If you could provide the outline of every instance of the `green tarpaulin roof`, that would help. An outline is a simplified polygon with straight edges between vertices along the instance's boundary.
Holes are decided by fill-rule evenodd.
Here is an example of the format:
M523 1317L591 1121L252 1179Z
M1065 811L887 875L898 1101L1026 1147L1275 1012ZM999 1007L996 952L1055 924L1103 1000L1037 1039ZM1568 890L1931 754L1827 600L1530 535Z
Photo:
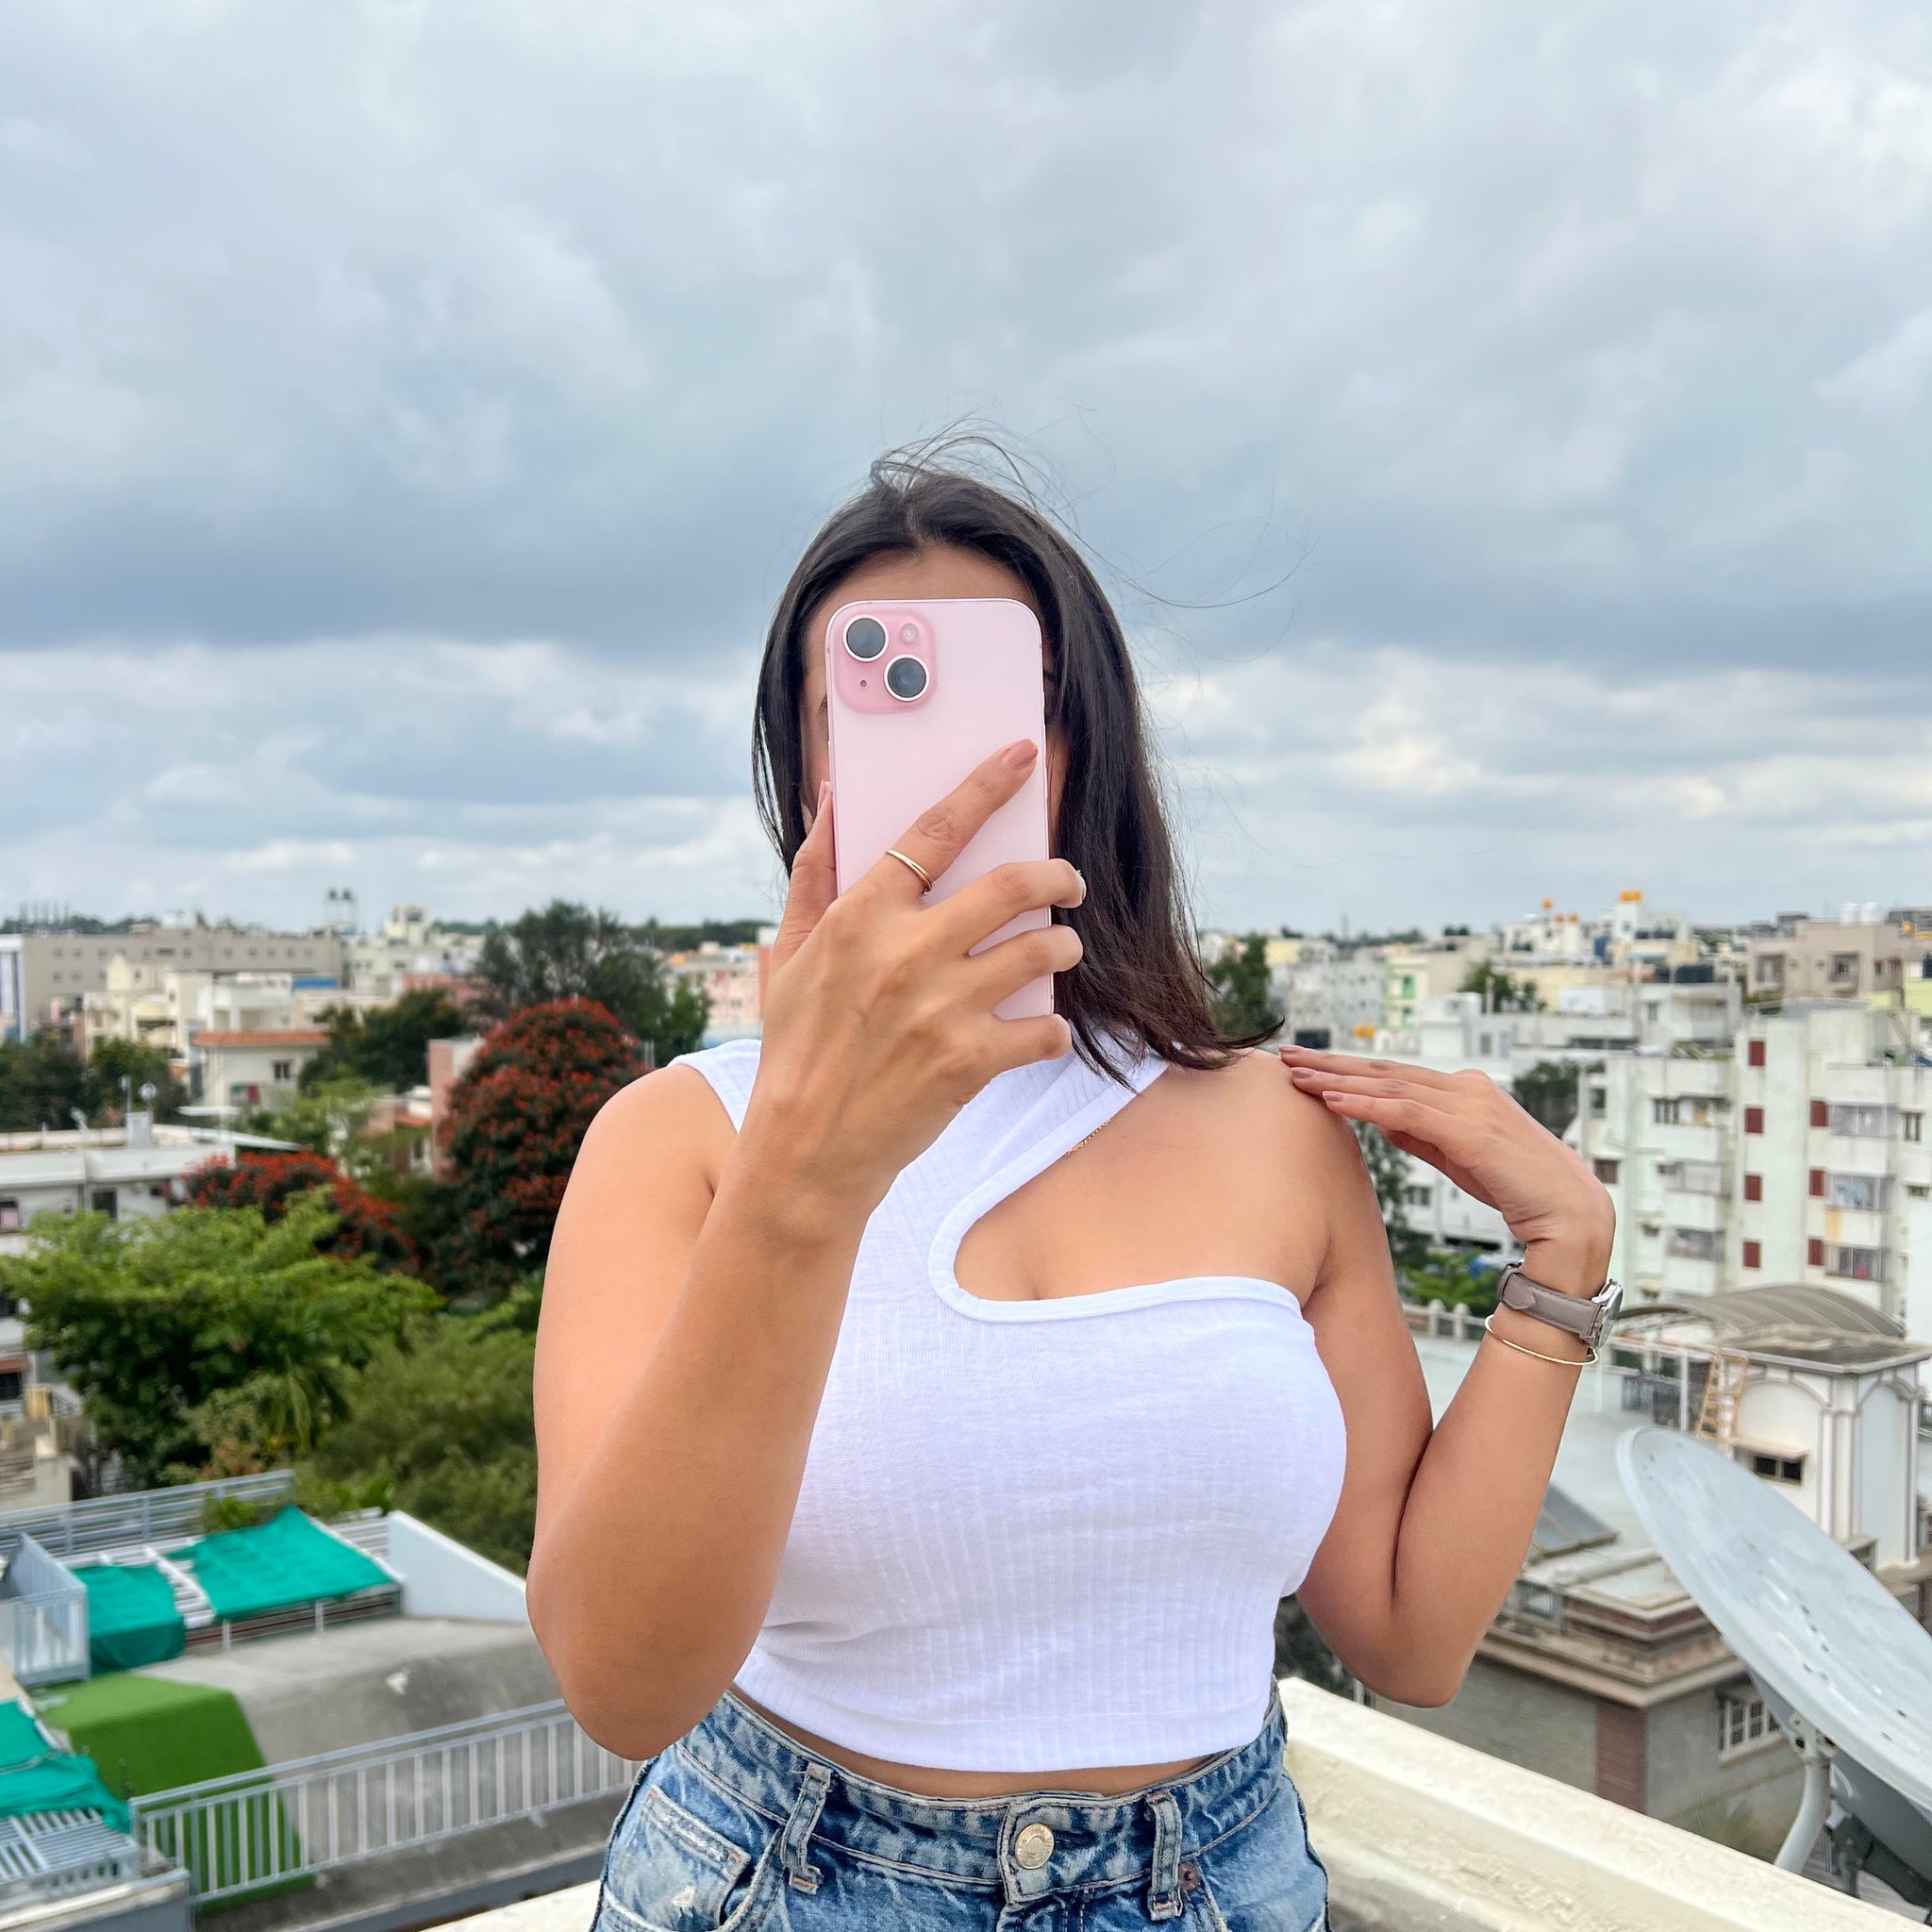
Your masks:
M87 1590L92 1669L97 1673L122 1671L181 1655L185 1642L185 1627L166 1575L154 1564L126 1565L105 1563L76 1567L75 1573Z
M291 1506L263 1524L208 1536L170 1557L191 1571L222 1620L234 1620L392 1584L394 1580L371 1558L325 1531Z
M0 1816L16 1816L54 1810L81 1809L97 1811L109 1825L124 1831L128 1827L127 1807L111 1796L90 1758L51 1749L32 1718L18 1702L0 1703Z

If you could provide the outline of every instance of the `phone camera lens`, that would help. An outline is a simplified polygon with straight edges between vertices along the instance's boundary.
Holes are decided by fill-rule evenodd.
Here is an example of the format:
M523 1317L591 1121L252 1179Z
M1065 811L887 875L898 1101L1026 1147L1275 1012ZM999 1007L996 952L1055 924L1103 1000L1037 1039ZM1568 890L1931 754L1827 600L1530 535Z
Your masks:
M892 695L904 701L917 700L925 691L928 683L928 674L925 666L916 658L904 656L894 659L887 668L885 682Z
M877 620L870 617L859 617L849 624L844 634L845 646L850 655L862 661L873 661L884 652L888 641L886 629Z

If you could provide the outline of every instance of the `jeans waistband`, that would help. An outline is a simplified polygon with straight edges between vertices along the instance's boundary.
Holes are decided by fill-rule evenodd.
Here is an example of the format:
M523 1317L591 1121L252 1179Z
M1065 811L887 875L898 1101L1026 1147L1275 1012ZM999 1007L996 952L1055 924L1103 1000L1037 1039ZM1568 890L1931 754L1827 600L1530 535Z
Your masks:
M1017 1898L1060 1890L1148 1883L1157 1898L1173 1893L1181 1859L1207 1850L1248 1823L1274 1798L1284 1781L1285 1723L1277 1701L1257 1738L1178 1778L1109 1798L1041 1790L1001 1799L948 1800L924 1797L856 1775L805 1749L729 1693L675 1749L696 1771L786 1831L788 1867L808 1873L810 1840L830 1842L852 1854ZM1030 1867L1027 1856L1043 1842L1052 1845L1051 1874Z

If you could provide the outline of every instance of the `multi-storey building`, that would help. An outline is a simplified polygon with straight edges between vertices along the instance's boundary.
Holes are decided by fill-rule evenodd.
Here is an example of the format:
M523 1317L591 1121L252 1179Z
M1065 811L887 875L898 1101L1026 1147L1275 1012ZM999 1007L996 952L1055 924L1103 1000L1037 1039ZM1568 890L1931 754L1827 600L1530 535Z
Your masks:
M225 974L254 972L282 972L298 978L340 981L342 974L342 941L333 932L289 934L232 926L181 923L140 923L112 933L33 932L0 935L0 1035L34 1033L79 1007L85 994L107 991L110 965L117 958L158 974L170 970Z
M474 971L483 941L475 935L451 932L438 925L425 907L416 904L393 906L380 930L352 935L342 941L348 984L358 993L391 1001L416 985L460 979Z
M1772 929L1745 935L1750 997L1768 1004L1827 999L1860 1001L1873 997L1902 997L1908 982L1932 977L1932 934L1918 926L1908 913L1879 919L1874 907L1870 918L1849 916L1835 923L1782 914Z
M1427 1001L1459 991L1469 974L1491 956L1492 944L1487 937L1463 934L1445 934L1437 940L1386 949L1383 955L1384 994L1382 1024L1393 1033L1414 1027Z
M1372 1039L1382 1021L1385 1000L1385 976L1382 952L1374 946L1344 947L1325 939L1271 941L1269 947L1270 991L1273 1002L1284 1016L1283 1036L1301 1045L1352 1052Z
M665 968L674 979L692 984L704 992L709 1005L706 1039L708 1044L758 1035L761 1026L761 995L767 969L762 962L770 948L764 945L743 946L707 941L696 948L669 956Z
M1654 1300L1774 1284L1830 1285L1901 1317L1914 1205L1932 1200L1932 1150L1924 1127L1932 1101L1932 1073L1916 1016L1903 1009L1823 1002L1749 1017L1728 1059L1643 1055L1608 1057L1589 1082L1588 1103L1572 1135L1617 1200L1620 1222L1613 1270L1637 1298Z

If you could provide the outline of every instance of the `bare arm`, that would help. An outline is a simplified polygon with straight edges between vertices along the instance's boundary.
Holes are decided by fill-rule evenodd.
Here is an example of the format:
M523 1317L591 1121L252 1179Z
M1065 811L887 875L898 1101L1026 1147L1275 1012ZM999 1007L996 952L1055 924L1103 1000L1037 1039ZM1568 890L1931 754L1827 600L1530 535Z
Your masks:
M1441 1421L1432 1430L1426 1390L1396 1296L1382 1220L1352 1136L1339 1119L1327 1140L1330 1251L1307 1313L1348 1423L1347 1472L1336 1519L1300 1591L1307 1609L1341 1658L1369 1688L1411 1705L1447 1703L1525 1558L1585 1352L1574 1339L1527 1316L1501 1310L1495 1334L1569 1364L1534 1359L1492 1338L1483 1343ZM1421 1075L1407 1067L1364 1074L1367 1063L1330 1056L1284 1054L1306 1068L1296 1084L1324 1097L1340 1117L1379 1119L1397 1143L1447 1171L1466 1191L1495 1201L1526 1246L1527 1272L1549 1287L1588 1296L1603 1284L1612 1228L1607 1196L1579 1161L1481 1075ZM1410 1098L1411 1081L1428 1081L1431 1106Z
M992 1008L1030 978L1074 964L1080 942L1066 925L1024 934L973 958L970 947L1027 908L1078 902L1085 889L1061 860L1007 868L928 909L910 873L891 859L834 904L828 814L823 810L796 861L773 974L759 1075L737 1139L699 1075L675 1068L628 1088L601 1113L579 1156L553 1243L538 1351L539 1517L529 1579L531 1620L575 1713L599 1741L630 1756L650 1756L682 1735L717 1701L750 1649L774 1585L863 1225L899 1171L995 1073L1068 1050L1064 1020L998 1021ZM901 841L936 876L1022 780L1029 764L991 760Z

